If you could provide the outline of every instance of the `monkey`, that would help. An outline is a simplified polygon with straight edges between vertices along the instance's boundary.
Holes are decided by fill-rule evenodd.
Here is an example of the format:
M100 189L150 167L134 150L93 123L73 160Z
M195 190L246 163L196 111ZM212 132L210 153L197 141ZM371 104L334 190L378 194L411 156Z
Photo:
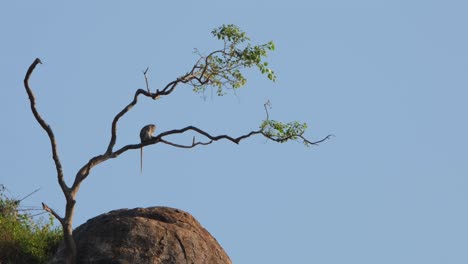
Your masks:
M150 124L145 126L141 129L140 134L141 143L147 142L147 141L151 140L153 136L152 136L156 129L156 127L154 124ZM141 172L142 174L143 154L143 145L140 149L140 166Z

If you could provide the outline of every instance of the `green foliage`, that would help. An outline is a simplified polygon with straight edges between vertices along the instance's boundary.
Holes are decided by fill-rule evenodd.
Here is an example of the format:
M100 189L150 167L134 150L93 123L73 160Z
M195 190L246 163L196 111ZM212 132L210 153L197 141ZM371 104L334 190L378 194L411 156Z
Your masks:
M262 122L260 128L262 133L267 137L275 141L282 143L286 142L289 140L295 140L302 139L304 144L308 147L311 143L302 137L302 136L307 128L307 124L298 122L297 121L285 123L273 120L266 120Z
M208 86L215 87L217 91L217 95L221 96L225 94L225 88L230 89L236 89L245 85L247 81L241 71L245 68L257 67L262 74L266 74L271 81L276 81L276 76L273 70L268 67L268 62L264 61L268 51L273 51L275 47L273 42L269 42L261 45L251 45L250 38L246 36L246 33L234 25L224 25L215 29L211 32L216 38L223 41L224 45L223 49L215 51L206 56L200 54L200 60L193 68L199 70L195 73L201 77L195 82L190 82L193 86L195 92L204 92Z
M202 76L196 79L198 83L191 82L196 92L204 92L207 86L216 87L218 96L226 94L224 88L229 88L236 89L245 85L247 81L241 71L242 69L255 67L272 81L276 81L276 76L273 70L268 67L269 63L263 60L268 56L268 51L275 51L275 46L272 41L261 45L252 45L248 36L239 27L232 25L223 25L215 29L211 32L213 36L224 42L224 46L222 50L218 50L211 53L207 56L200 55L200 59L197 63L194 68L200 70L196 72L192 71L193 75ZM292 140L301 140L304 145L309 146L314 143L302 137L307 127L306 123L293 122L285 123L273 120L269 120L267 111L267 119L263 121L260 127L261 134L274 141L282 143ZM268 102L265 106L266 111L267 107Z
M20 202L5 196L5 187L0 184L0 263L44 263L51 258L57 248L58 244L62 238L62 232L60 228L54 227L54 220L51 215L46 223L42 219L35 221L30 213L20 213L21 209L19 208Z

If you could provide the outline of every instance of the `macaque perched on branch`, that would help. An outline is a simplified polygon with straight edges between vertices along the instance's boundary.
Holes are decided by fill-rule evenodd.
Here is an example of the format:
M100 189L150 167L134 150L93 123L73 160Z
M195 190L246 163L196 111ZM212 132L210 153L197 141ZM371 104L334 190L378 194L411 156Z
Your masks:
M156 129L156 127L154 124L150 124L145 126L141 129L140 134L141 143L143 143L152 139L152 136ZM140 149L140 166L141 172L142 174L143 160L143 145Z

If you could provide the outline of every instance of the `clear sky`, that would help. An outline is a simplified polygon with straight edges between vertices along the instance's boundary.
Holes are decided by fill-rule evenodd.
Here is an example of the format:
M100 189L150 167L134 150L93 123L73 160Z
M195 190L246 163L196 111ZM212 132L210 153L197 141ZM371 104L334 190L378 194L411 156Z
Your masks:
M163 205L182 209L194 215L217 239L235 263L353 263L360 264L389 263L468 263L468 173L467 72L468 68L467 1L362 0L358 1L214 1L85 1L3 1L0 5L0 74L1 102L0 159L2 170L0 181L8 187L12 195L19 198L38 188L39 192L24 201L24 205L37 206L43 201L60 213L64 213L64 198L58 186L47 136L33 118L22 82L26 70L37 56L42 60L29 82L37 95L37 107L55 132L67 180L71 182L76 172L90 157L104 152L109 140L111 119L132 99L135 89L144 87L143 71L147 66L152 89L160 88L189 70L196 59L192 49L208 52L220 46L220 42L211 37L210 31L220 25L233 23L243 28L256 44L274 40L278 49L267 58L279 77L274 84L254 71L247 71L248 85L236 93L221 97L209 95L204 99L182 86L170 96L157 101L144 100L120 121L118 146L139 142L139 128L150 123L158 124L158 132L193 125L215 134L239 135L257 129L264 116L263 102L272 101L271 118L286 121L297 120L309 123L308 138L317 140L331 133L337 136L317 147L306 148L299 143L277 144L259 137L246 140L239 145L222 142L190 150L176 149L161 144L145 149L144 174L139 174L139 151L132 151L96 167L82 186L78 198L74 225L78 226L90 218L114 209ZM174 138L182 143L191 141L191 136Z

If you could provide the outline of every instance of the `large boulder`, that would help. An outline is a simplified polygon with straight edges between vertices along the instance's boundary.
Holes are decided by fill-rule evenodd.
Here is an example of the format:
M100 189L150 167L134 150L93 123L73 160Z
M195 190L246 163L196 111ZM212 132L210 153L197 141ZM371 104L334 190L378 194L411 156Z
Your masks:
M199 264L228 264L232 263L228 256L216 240L207 230L203 228L195 218L186 212L176 209L165 207L151 207L147 208L124 209L112 211L89 220L74 231L74 236L77 244L78 256L78 263L97 263L102 264L106 263L125 264L137 263L168 264L188 263ZM52 262L52 263L63 263L64 248L62 244Z

